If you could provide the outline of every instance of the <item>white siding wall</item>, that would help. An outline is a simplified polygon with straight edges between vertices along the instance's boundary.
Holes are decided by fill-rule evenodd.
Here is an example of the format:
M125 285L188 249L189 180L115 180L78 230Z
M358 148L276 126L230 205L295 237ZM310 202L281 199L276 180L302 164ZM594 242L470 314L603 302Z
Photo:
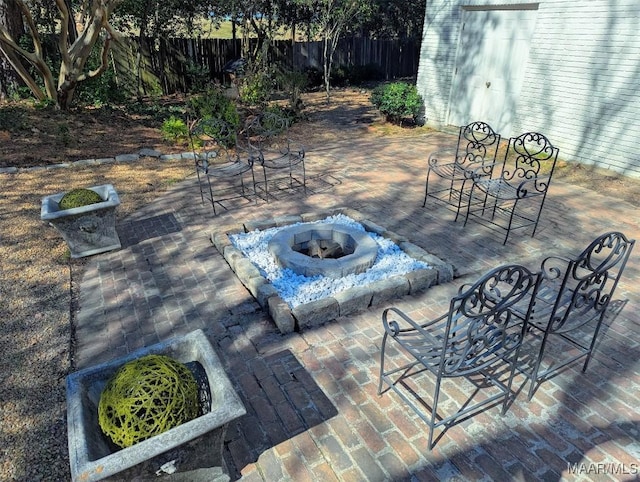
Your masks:
M528 131L543 132L561 150L561 158L612 169L634 177L640 177L640 78L640 0L541 0L539 4L538 16L523 87L515 112L514 132L500 132L505 137ZM447 121L453 73L460 29L462 5L498 5L506 3L492 0L428 0L418 78L418 89L425 100L425 109L428 122L433 125L442 125ZM532 2L510 1L512 5Z

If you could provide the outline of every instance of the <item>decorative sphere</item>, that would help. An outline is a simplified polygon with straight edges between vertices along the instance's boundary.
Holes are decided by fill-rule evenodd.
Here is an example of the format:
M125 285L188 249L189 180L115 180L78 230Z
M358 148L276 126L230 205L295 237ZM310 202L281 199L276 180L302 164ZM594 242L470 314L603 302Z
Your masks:
M159 434L197 417L199 410L198 385L191 371L183 364L167 356L161 355L148 355L132 361L120 367L107 383L101 395L98 407L98 420L103 433L119 447L124 448Z
M104 201L99 194L92 190L84 188L77 189L74 189L66 193L61 199L58 204L60 210L66 210L75 208L96 203L99 203Z

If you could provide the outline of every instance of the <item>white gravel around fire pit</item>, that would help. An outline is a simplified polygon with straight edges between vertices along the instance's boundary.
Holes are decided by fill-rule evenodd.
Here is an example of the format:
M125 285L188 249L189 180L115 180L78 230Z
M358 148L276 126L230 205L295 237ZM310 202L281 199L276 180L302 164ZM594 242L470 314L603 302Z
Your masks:
M418 269L429 268L428 264L411 258L390 240L371 232L366 232L378 244L378 251L376 260L372 267L360 274L351 274L341 278L332 278L321 276L308 277L296 274L292 270L280 268L268 249L268 243L277 232L288 226L228 235L231 241L261 272L264 277L269 280L283 300L292 308L296 306L327 297L349 288L364 285L396 275L401 275ZM339 214L311 223L296 223L300 224L333 223L349 226L360 231L366 231L363 226L347 216Z

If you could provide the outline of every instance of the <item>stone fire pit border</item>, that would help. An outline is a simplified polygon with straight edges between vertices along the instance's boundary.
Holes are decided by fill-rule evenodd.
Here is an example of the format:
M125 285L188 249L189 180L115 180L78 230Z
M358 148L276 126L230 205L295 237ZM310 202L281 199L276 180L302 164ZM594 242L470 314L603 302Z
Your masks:
M445 262L409 241L406 237L397 234L369 220L359 211L349 208L340 208L329 212L284 216L266 220L254 221L221 227L211 234L211 239L216 248L223 256L236 275L263 309L267 311L283 334L313 326L378 305L386 301L422 291L434 285L448 282L453 279L453 266ZM403 275L397 275L365 285L351 288L322 299L299 305L292 309L288 305L279 295L277 291L243 253L233 245L229 238L230 234L280 227L302 222L318 221L335 214L343 214L362 224L366 231L375 233L396 243L406 254L415 259L429 264L430 268L412 271Z

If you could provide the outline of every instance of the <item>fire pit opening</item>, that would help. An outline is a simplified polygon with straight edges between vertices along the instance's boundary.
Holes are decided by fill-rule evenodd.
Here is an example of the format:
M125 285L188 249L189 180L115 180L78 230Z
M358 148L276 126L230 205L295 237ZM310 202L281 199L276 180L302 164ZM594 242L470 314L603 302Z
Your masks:
M353 253L355 249L354 245L353 238L349 237L350 244L343 245L333 239L317 239L313 238L308 241L294 244L291 248L295 251L312 258L329 259L338 259Z
M366 232L340 224L324 223L310 225L294 225L281 231L274 236L269 243L269 249L280 267L292 269L295 273L307 276L321 275L336 278L364 272L374 264L377 254L377 244Z

